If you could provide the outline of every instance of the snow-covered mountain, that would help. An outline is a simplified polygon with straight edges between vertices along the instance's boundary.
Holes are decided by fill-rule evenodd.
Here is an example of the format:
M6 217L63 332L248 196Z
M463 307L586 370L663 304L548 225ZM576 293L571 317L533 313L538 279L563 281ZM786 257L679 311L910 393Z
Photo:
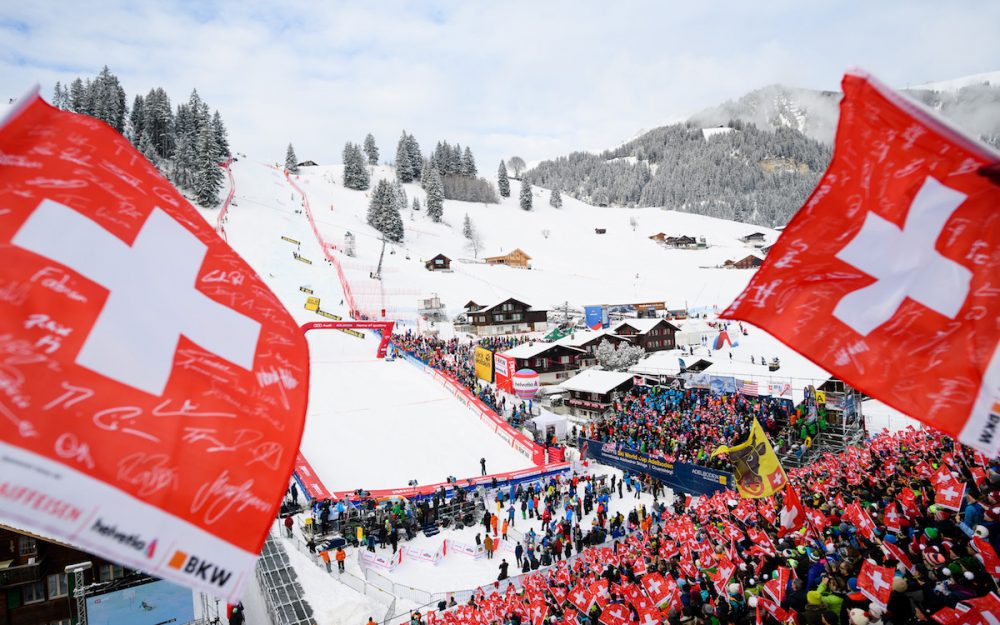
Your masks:
M825 143L832 143L839 115L840 91L822 91L779 85L769 85L738 98L704 110L692 116L688 122L703 127L725 125L731 120L737 119L754 124L762 128L792 128ZM903 92L936 110L974 136L992 137L1000 133L1000 70L904 88Z
M540 162L524 175L528 179L594 205L639 207L655 206L773 227L786 223L813 189L829 161L839 115L840 93L771 85L696 114L686 122L659 127L605 152L580 152ZM907 89L903 92L945 117L967 133L1000 147L1000 71Z
M792 128L814 139L832 144L837 124L840 93L832 91L818 91L775 84L757 89L739 98L699 112L689 119L689 123L705 128L727 125L731 120L739 120L756 125L760 128Z

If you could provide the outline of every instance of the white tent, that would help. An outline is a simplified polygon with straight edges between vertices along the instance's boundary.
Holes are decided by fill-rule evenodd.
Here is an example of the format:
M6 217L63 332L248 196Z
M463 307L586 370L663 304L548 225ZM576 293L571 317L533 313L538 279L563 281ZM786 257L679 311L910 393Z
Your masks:
M529 420L529 423L533 424L534 430L544 435L550 426L554 428L554 434L559 442L566 439L568 428L568 421L565 416L557 415L544 409L541 414Z

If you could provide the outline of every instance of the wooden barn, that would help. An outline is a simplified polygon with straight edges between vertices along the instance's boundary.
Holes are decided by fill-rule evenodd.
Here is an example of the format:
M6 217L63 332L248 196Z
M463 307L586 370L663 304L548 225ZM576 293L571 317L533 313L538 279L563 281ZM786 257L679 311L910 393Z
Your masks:
M504 265L512 267L530 269L530 263L531 257L519 248L515 248L514 250L505 255L489 257L484 259L487 264L494 265Z
M760 267L764 261L761 258L755 255L751 254L740 260L736 261L727 261L727 266L738 269L748 269Z
M450 267L451 259L442 254L439 254L425 262L425 268L430 271L450 271Z

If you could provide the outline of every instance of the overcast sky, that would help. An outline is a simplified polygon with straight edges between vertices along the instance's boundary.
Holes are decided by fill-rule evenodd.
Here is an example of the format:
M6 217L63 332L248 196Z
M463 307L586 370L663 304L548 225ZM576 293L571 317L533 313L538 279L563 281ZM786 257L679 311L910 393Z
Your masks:
M643 130L682 119L695 112L770 83L835 90L845 68L861 65L896 87L1000 69L1000 1L940 1L759 0L732 2L545 1L367 2L145 1L91 2L6 2L0 5L0 84L11 98L38 82L48 100L55 82L96 74L105 63L120 77L129 97L163 85L176 104L195 88L225 119L234 148L260 160L281 161L288 141L294 142L299 158L338 163L343 144L373 131L384 159L391 159L402 128L415 135L426 153L441 138L473 147L482 173L494 174L499 158L517 154L531 161L579 150L611 147Z

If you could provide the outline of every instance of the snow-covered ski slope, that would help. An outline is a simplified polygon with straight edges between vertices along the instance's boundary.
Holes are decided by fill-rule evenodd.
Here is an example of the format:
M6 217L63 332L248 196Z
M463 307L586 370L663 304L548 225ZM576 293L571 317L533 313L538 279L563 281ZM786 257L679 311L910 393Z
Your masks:
M329 491L402 487L412 478L423 484L441 482L449 475L465 478L480 474L479 459L485 456L490 473L510 471L533 466L530 460L511 448L441 386L402 359L391 362L375 359L377 339L370 334L362 339L335 331L314 331L308 334L311 355L310 398L302 451ZM254 267L300 323L325 319L304 308L308 296L300 287L312 290L323 310L346 317L341 303L342 291L334 269L325 261L304 212L299 214L301 199L278 170L258 163L244 161L233 164L236 192L224 226L231 245ZM223 277L238 281L238 275ZM212 222L212 213L204 214Z
M549 191L535 187L532 212L522 211L518 205L519 182L512 180L512 195L495 205L445 201L443 223L432 223L424 210L402 212L406 235L402 244L389 246L384 259L381 283L368 277L377 267L381 245L377 231L366 224L369 194L342 187L342 167L302 167L297 181L310 196L315 219L325 239L341 246L348 231L356 236L357 258L341 258L360 308L367 313L386 312L397 319L415 320L417 300L437 293L451 314L458 314L469 299L485 305L513 296L539 309L550 309L567 301L572 305L665 301L670 308L726 306L748 282L751 271L715 268L728 259L738 260L754 252L737 239L757 231L765 233L770 244L779 233L766 228L654 208L632 209L594 207L564 196L562 209L549 207ZM462 234L463 218L467 213L484 241L479 257L505 254L518 247L532 257L531 271L477 263ZM648 238L662 231L671 236L704 236L711 247L706 250L667 250ZM426 271L424 262L441 252L453 260L450 273ZM426 207L425 192L415 183L404 185L410 204L415 196ZM395 180L393 167L373 167L372 187L379 178ZM637 221L634 231L630 219Z
M534 466L531 461L485 427L477 417L442 386L404 360L387 361L375 359L373 339L362 340L336 332L310 332L308 336L311 351L310 404L301 450L330 491L363 489L373 490L403 487L413 478L422 485L444 482L449 475L465 478L480 475L480 458L486 458L488 473L506 472Z

